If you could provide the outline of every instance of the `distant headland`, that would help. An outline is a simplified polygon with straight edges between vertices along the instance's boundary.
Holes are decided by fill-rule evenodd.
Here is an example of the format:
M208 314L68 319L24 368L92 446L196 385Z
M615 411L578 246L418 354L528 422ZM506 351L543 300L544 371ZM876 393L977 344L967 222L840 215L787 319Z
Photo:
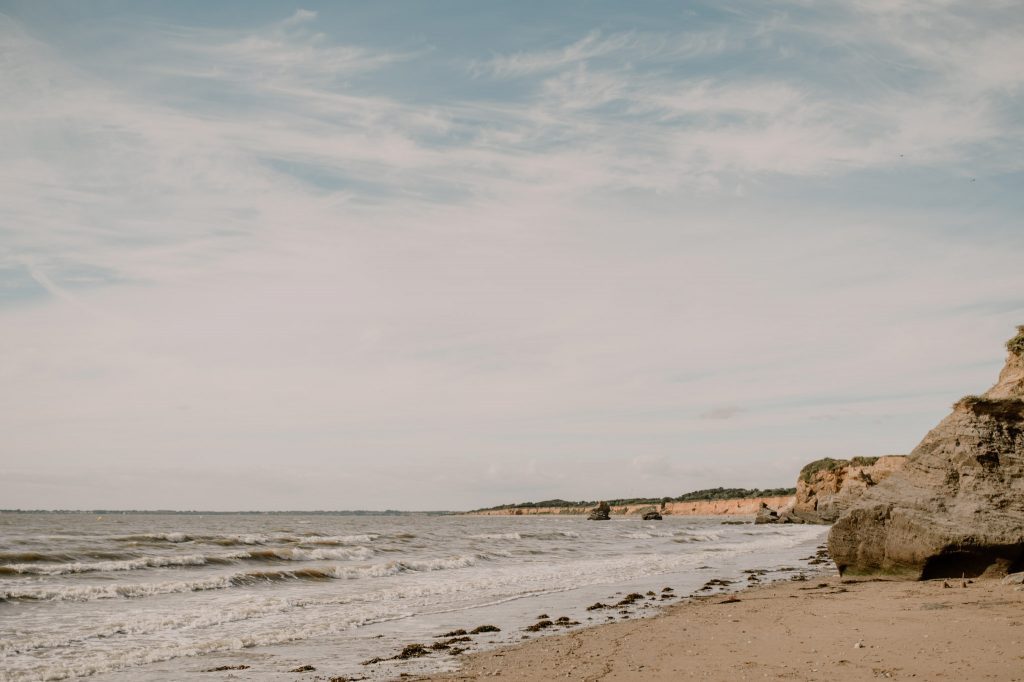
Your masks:
M796 488L769 488L765 489L727 488L720 487L694 491L674 497L609 499L601 501L609 506L611 515L642 515L645 511L655 508L666 514L683 515L754 515L763 504L774 507L784 507L791 502L796 494ZM527 502L502 505L469 511L468 514L501 516L512 515L587 514L599 501L551 499L537 502Z

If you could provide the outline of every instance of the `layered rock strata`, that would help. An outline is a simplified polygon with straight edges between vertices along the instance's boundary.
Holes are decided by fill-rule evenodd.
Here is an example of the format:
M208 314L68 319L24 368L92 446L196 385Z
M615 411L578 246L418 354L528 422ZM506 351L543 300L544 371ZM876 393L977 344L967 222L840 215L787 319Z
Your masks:
M1024 570L1024 325L1008 344L1009 356L996 384L983 395L965 397L954 405L953 412L935 427L910 454L904 468L864 492L861 499L838 518L829 535L828 548L842 575L889 575L918 579L992 575Z

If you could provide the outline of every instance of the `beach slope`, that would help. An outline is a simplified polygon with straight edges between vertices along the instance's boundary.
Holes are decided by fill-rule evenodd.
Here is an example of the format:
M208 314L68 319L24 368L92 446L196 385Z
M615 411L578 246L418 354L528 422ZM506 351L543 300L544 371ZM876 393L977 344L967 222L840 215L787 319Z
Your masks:
M559 679L584 681L613 680L817 680L833 682L873 679L967 680L1024 680L1024 594L1020 587L995 580L980 580L961 586L961 581L842 581L838 577L774 584L737 593L739 601L728 603L726 594L673 605L653 618L626 620L556 636L542 637L516 646L467 656L460 671L421 679L453 681L499 677L526 682Z

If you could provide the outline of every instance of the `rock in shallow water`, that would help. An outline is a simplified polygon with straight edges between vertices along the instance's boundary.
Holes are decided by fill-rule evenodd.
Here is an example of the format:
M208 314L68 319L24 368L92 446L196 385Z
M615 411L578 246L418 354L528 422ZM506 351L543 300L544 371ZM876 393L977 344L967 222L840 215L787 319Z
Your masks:
M762 502L756 515L754 523L758 524L777 523L779 519L779 515L776 511L769 508L766 503Z
M610 520L610 507L607 502L601 501L596 508L590 511L588 515L588 520Z
M1024 570L1024 325L1008 346L1010 353L996 385L982 396L969 396L956 403L952 413L933 429L908 457L905 468L867 490L858 502L840 516L830 532L828 546L841 574L862 575L884 574L916 579L973 577Z

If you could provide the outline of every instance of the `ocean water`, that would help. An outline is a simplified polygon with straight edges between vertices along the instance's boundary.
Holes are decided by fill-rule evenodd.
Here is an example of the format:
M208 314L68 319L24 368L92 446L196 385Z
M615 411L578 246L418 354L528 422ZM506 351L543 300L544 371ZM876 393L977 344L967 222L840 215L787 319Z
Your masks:
M446 630L494 623L502 632L476 636L470 650L523 639L525 627L541 613L577 620L582 627L625 616L616 609L589 612L586 605L633 591L656 591L669 585L680 598L695 592L711 577L745 581L744 569L769 568L768 577L786 578L807 567L806 558L825 537L824 527L724 523L720 517L667 517L661 522L626 518L594 523L577 516L523 517L273 515L5 514L0 515L0 680L56 680L90 675L92 680L253 679L308 679L347 676L386 679L408 672L454 668L458 660L444 652L413 660L360 665L366 658L392 656L408 642L429 643ZM630 618L653 612L662 601L646 600L628 609ZM248 665L230 673L203 673L213 667ZM302 676L287 671L306 664L317 669Z

